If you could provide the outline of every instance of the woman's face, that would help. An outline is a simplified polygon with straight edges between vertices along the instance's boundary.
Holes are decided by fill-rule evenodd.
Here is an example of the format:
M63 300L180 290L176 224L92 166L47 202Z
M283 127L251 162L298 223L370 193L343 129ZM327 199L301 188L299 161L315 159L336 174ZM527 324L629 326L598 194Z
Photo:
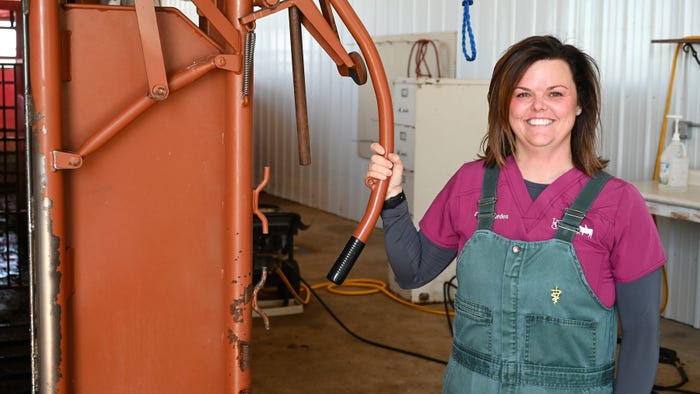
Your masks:
M540 151L551 153L570 153L570 139L575 120L581 109L578 105L576 86L568 64L562 60L540 60L532 64L526 71L516 86L510 101L509 118L510 126L515 135L517 151L534 149Z

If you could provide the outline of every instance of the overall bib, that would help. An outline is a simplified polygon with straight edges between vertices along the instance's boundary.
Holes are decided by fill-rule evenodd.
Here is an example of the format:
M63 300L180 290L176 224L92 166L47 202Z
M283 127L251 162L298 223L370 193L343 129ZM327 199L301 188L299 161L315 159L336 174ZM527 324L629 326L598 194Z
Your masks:
M479 226L460 254L457 267L458 289L456 293L453 348L443 381L443 394L472 393L476 394L509 393L612 393L614 374L617 327L616 308L607 308L601 303L587 283L571 242L586 212L610 176L601 171L587 183L560 221L554 239L536 242L526 242L504 238L492 231L495 214L496 190L499 168L486 168L478 214Z

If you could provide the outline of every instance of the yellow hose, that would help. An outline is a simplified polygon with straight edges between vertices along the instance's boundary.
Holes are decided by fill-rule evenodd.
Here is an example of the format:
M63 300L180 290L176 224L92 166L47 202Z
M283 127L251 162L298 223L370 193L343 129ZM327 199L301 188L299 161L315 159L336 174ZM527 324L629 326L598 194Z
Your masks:
M338 285L332 282L325 282L311 286L313 290L323 289L324 288L329 292L334 294L351 296L368 295L379 293L383 293L390 298L402 304L421 311L434 314L445 315L445 311L413 303L402 299L393 294L387 287L386 283L382 281L374 279L361 278L351 278L344 281L343 285ZM311 293L306 285L302 283L300 287L300 292L305 293L303 298L296 292L280 268L278 266L275 271L296 300L304 305L309 304ZM347 290L352 288L360 288L365 290ZM451 311L450 316L455 315Z
M445 311L417 304L401 299L388 289L386 283L380 280L363 278L349 279L345 281L343 285L339 285L329 282L324 283L312 286L315 289L325 288L328 292L341 295L367 295L381 292L393 300L410 307L421 311L434 314L445 315ZM364 288L369 290L358 290L354 291L344 290L340 290L343 288ZM449 315L454 316L453 311Z
M660 313L663 313L666 307L668 299L668 286L667 275L666 271L665 266L662 266L663 288L664 290L662 302L660 309Z
M305 295L303 298L297 293L283 272L279 267L275 267L275 271L281 279L294 298L300 303L304 305L308 304L310 300L311 294L307 286L302 282L299 289L305 293Z

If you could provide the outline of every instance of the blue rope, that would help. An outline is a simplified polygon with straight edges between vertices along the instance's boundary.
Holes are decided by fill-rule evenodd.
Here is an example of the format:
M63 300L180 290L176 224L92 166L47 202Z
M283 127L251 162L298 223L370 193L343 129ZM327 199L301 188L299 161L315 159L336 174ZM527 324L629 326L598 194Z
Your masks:
M463 0L462 4L464 9L463 15L462 34L462 51L467 61L474 61L476 58L476 46L470 20L469 6L473 5L474 0ZM465 30L468 30L469 37L469 41L471 46L471 57L467 52L465 41Z

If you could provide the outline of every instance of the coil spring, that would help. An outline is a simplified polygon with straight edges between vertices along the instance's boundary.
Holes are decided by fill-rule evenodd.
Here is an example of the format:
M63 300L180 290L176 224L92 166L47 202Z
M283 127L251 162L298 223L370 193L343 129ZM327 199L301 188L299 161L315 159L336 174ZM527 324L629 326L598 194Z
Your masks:
M248 96L249 92L250 74L253 64L255 41L256 38L254 30L248 30L246 34L244 50L244 65L243 84L242 93L244 97Z

